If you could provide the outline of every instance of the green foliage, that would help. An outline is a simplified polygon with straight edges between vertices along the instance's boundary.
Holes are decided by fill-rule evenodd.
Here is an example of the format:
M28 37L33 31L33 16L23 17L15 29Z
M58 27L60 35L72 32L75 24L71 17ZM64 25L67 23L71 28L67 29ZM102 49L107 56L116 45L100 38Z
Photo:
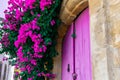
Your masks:
M28 23L34 19L35 18L37 18L37 24L40 28L39 32L38 30L34 30L35 33L40 34L41 34L42 38L44 42L45 46L47 46L47 51L45 52L39 53L43 55L43 58L39 59L37 59L37 67L36 65L32 71L32 73L29 73L26 71L21 72L20 75L22 78L22 80L28 80L26 79L32 76L34 76L34 80L45 80L45 77L44 76L38 77L37 74L36 70L37 71L47 73L51 73L52 75L53 63L53 57L55 57L59 54L58 53L55 48L57 43L57 35L58 35L57 31L59 24L60 26L60 21L58 17L59 16L59 12L60 8L61 0L55 0L55 3L52 4L50 8L45 8L45 10L43 11L40 10L39 6L35 6L37 7L31 10L28 10L24 14L22 17L22 20L17 27L20 28L20 25L23 24ZM7 29L2 29L0 32L0 36L3 36L4 33L9 33L8 40L9 38L10 43L6 48L3 43L2 45L2 49L0 50L0 54L5 52L6 53L10 55L10 58L12 61L12 64L15 64L16 62L16 60L12 60L12 59L17 58L17 57L16 53L18 49L15 47L14 42L17 40L19 32L18 31L14 31ZM23 50L24 56L25 56L29 58L29 54L28 56L27 52L30 52L32 55L34 52L32 47L33 43L30 38L27 38L26 44L23 45ZM52 20L55 20L55 25L52 26L51 23ZM29 63L25 62L27 63L22 63L22 65L28 65ZM39 0L37 0L36 5L39 5ZM31 13L31 11L35 14L33 16ZM39 17L36 15L40 14L40 17ZM3 37L0 37L0 41L2 38ZM50 44L52 45L49 45Z

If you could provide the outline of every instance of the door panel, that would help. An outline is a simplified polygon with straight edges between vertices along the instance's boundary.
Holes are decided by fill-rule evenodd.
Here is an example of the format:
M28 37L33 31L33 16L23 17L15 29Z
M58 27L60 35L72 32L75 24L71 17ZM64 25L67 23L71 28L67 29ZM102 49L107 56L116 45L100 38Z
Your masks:
M91 66L90 51L90 37L89 22L89 11L87 8L86 10L82 12L80 16L79 16L75 22L76 32L75 48L76 53L75 54L76 58L75 56L76 61L75 62L76 66L75 68L76 72L78 75L77 80L91 80Z
M63 42L63 46L62 57L62 80L72 80L73 64L73 38L71 36L73 32L73 26L71 26L66 35ZM68 64L69 66L69 72L68 69Z

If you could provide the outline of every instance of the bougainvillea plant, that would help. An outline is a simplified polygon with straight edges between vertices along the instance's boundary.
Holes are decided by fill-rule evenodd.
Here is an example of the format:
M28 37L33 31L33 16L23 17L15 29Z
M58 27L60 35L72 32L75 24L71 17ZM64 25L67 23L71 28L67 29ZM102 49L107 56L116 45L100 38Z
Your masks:
M61 0L9 0L8 3L9 4L8 9L7 8L4 12L5 14L5 18L3 21L2 27L0 30L0 35L2 36L0 40L2 47L0 50L0 53L5 53L10 56L9 59L11 59L14 63L15 67L20 69L20 73L16 73L19 77L20 75L20 80L43 80L47 79L47 80L51 79L55 77L55 74L52 73L53 63L53 56L54 58L57 54L57 51L55 50L57 34L57 29L60 23L60 21L58 17L59 13L60 6Z

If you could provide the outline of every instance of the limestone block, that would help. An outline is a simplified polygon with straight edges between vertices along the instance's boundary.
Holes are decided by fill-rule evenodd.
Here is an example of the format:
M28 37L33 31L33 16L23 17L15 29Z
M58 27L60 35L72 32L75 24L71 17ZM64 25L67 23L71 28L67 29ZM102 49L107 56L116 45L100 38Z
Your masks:
M107 53L107 45L108 47L107 38L108 38L106 30L106 15L104 5L104 0L89 0L90 16L90 31L91 37L90 35L91 41L91 50L92 60L92 64L93 80L109 80L108 66L107 62L108 64Z
M120 0L89 0L90 9L91 33L91 49L93 65L93 80L99 80L101 77L101 80L120 80L120 48L120 14ZM102 58L97 61L99 62L96 61L97 57L94 57L98 55L99 54L99 57L100 57ZM95 64L99 65L100 66L95 66ZM103 55L105 57L102 57L100 55ZM99 51L100 50L101 53L99 53ZM104 61L102 60L105 59ZM100 65L101 63L101 67ZM104 68L103 66L104 64Z

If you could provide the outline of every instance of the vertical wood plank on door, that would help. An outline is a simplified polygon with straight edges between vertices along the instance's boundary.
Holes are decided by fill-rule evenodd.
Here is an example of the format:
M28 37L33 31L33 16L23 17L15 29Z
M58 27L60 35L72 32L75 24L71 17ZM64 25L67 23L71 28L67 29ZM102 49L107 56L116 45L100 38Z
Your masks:
M76 44L75 48L76 47L75 51L76 51L75 57L76 55L76 64L75 62L76 66L76 72L78 75L77 80L92 80L92 78L91 73L92 75L91 68L91 61L90 56L91 58L90 51L90 33L89 26L90 28L89 23L89 10L87 9L84 11L83 11L77 19L75 23L76 25L76 39L75 44L76 42L75 46Z

